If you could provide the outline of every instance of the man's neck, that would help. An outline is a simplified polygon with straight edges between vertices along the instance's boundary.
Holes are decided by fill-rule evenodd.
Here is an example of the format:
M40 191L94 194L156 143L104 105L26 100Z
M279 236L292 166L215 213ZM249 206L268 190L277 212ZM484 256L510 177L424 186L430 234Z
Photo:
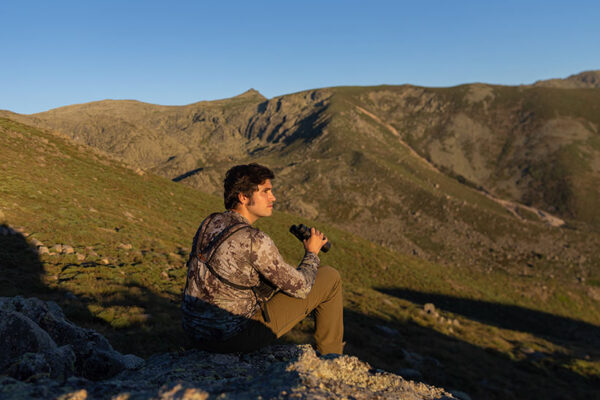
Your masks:
M241 215L248 220L251 225L258 219L256 216L248 212L248 211L245 207L241 206L235 208L231 210Z

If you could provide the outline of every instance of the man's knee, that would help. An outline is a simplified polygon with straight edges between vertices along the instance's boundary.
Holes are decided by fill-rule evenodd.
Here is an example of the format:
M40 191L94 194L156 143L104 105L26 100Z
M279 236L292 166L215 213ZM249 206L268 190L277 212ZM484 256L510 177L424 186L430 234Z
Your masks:
M318 268L317 275L317 279L322 279L326 281L334 283L338 283L341 282L341 277L338 271L334 268L330 266L326 265L327 266L322 266Z

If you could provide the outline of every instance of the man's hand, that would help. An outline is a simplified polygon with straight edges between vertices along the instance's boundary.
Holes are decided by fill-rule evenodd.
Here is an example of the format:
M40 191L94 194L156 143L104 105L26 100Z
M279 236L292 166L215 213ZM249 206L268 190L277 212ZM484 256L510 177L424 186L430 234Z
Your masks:
M328 242L328 240L323 233L319 231L313 227L311 230L311 235L309 239L305 239L303 242L306 250L315 254L318 254L324 244Z

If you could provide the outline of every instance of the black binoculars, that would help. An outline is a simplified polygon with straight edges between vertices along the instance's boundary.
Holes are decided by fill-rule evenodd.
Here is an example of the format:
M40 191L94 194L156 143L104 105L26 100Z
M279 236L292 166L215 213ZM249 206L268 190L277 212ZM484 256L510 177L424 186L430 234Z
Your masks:
M290 228L290 232L295 236L301 241L303 241L310 238L311 234L310 228L303 224L293 225ZM332 247L329 241L322 246L321 251L325 253Z

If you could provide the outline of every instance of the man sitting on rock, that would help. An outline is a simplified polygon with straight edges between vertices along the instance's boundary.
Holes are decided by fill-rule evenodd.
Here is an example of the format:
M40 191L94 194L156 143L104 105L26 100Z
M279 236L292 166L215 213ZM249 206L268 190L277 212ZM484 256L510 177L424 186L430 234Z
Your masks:
M334 268L320 265L318 253L328 239L313 227L310 238L304 241L305 254L297 269L285 262L271 238L251 225L260 218L271 216L275 199L272 190L273 172L266 167L254 164L235 166L227 172L224 182L224 200L227 211L210 215L201 224L194 238L188 265L188 272L182 305L184 329L201 349L217 352L250 352L267 345L290 330L314 310L316 326L314 336L318 352L322 354L341 354L343 346L343 311L340 275Z

